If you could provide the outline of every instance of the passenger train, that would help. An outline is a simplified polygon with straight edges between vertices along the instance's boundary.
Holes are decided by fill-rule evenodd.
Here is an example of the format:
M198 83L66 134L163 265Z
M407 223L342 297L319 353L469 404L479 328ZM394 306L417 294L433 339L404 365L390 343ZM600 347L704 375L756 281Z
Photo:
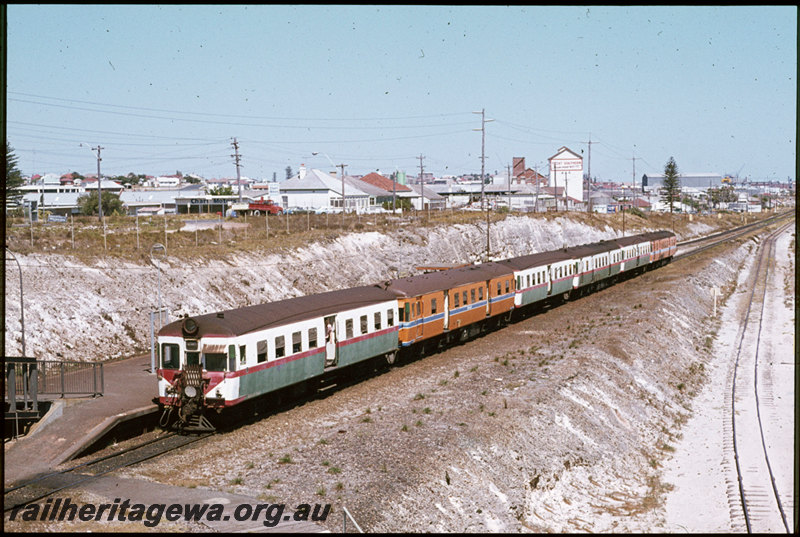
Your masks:
M671 232L659 231L502 260L431 272L387 281L382 284L345 289L180 319L163 327L158 334L158 404L163 408L162 426L173 426L186 431L214 429L208 418L209 410L221 411L291 386L305 385L351 366L382 357L391 365L400 356L414 356L466 340L511 321L513 315L535 307L582 296L670 261L677 248L676 236Z

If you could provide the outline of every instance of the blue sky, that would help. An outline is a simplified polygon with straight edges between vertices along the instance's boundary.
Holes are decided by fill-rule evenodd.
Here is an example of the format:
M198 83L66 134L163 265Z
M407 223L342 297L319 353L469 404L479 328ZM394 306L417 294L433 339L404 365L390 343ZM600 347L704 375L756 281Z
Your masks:
M79 144L101 145L103 174L195 172L206 177L235 177L232 138L237 137L245 177L284 180L286 166L330 169L330 162L347 164L347 174L418 172L421 154L425 171L439 175L481 172L481 108L486 113L486 172L504 171L514 157L525 157L527 166L542 169L562 145L584 155L586 167L591 138L591 174L601 180L631 181L633 174L661 173L669 157L674 157L681 172L739 173L754 180L794 178L796 157L797 51L797 9L793 6L724 7L360 6L9 5L7 33L7 134L23 173L96 172L94 153Z

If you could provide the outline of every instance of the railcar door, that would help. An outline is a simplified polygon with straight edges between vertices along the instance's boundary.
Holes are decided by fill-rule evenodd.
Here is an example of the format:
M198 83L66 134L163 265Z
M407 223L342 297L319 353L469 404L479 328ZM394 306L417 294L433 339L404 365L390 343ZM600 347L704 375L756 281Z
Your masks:
M445 289L444 294L444 315L443 330L445 331L449 330L449 318L450 314L449 297L449 291Z
M415 301L414 312L415 318L416 334L415 338L419 338L423 337L424 331L424 314L422 297L417 297Z
M335 316L329 316L324 319L325 329L325 356L326 360L325 365L328 366L336 364L337 354L337 325Z

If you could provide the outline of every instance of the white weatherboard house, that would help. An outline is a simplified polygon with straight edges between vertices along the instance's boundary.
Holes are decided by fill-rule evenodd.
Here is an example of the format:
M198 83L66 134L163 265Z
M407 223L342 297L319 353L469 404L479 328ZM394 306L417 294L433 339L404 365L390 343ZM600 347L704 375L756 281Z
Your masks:
M342 204L342 180L317 169L306 170L305 166L301 166L298 174L291 178L279 184L281 196L281 205L286 208L296 207L317 209L322 208L340 208ZM344 192L346 210L363 209L369 206L371 196L352 185L346 184Z
M561 147L556 154L549 158L550 170L549 187L566 187L566 196L580 201L584 201L583 174L583 161L582 157L566 147Z

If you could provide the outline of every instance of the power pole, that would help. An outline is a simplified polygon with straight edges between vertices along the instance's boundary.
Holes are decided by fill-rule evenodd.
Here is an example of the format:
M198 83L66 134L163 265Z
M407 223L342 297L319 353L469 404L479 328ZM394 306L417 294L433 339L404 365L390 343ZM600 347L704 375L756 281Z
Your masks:
M476 131L480 130L482 134L481 170L481 208L484 209L485 189L484 190L485 184L485 123L493 121L493 119L485 120L485 109L483 109L479 112L472 112L475 114L481 114L481 123L482 125L480 129L472 129Z
M511 165L507 165L508 173L508 204L509 214L511 210L511 170L512 166Z
M102 195L102 182L100 168L100 163L102 159L100 155L103 148L98 144L98 146L90 149L97 152L97 168L98 190L98 202L99 220L102 224L103 220Z
M592 183L591 168L591 146L593 142L591 140L591 133L588 142L586 142L588 145L588 170L587 193L587 199L589 211L591 214L593 207L591 197L591 187Z
M555 202L555 211L558 212L558 206L557 183L557 165L556 167L557 162L551 162L552 169L551 172L553 177L554 189L553 194Z
M236 168L238 189L238 200L240 204L242 201L242 196L240 174L240 156L238 150L238 141L234 136L232 144L235 150L235 154L231 155L234 159L235 164Z
M396 206L396 187L398 170L396 168L396 170L393 176L393 201L392 206L393 214L395 214Z
M344 164L340 164L337 166L341 168L342 196L342 230L345 226L345 183L344 168L348 165Z
M482 134L481 170L481 208L486 211L487 229L487 237L486 256L488 261L490 250L490 216L488 206L484 209L485 191L485 123L493 121L492 119L488 120L485 119L485 109L483 109L479 112L472 112L476 114L481 113L481 129L472 129L475 130L480 130Z
M423 161L424 157L421 153L418 158L420 162L420 173L419 180L421 187L421 208L423 212L425 209L424 182L423 175ZM429 214L428 217L429 219Z

